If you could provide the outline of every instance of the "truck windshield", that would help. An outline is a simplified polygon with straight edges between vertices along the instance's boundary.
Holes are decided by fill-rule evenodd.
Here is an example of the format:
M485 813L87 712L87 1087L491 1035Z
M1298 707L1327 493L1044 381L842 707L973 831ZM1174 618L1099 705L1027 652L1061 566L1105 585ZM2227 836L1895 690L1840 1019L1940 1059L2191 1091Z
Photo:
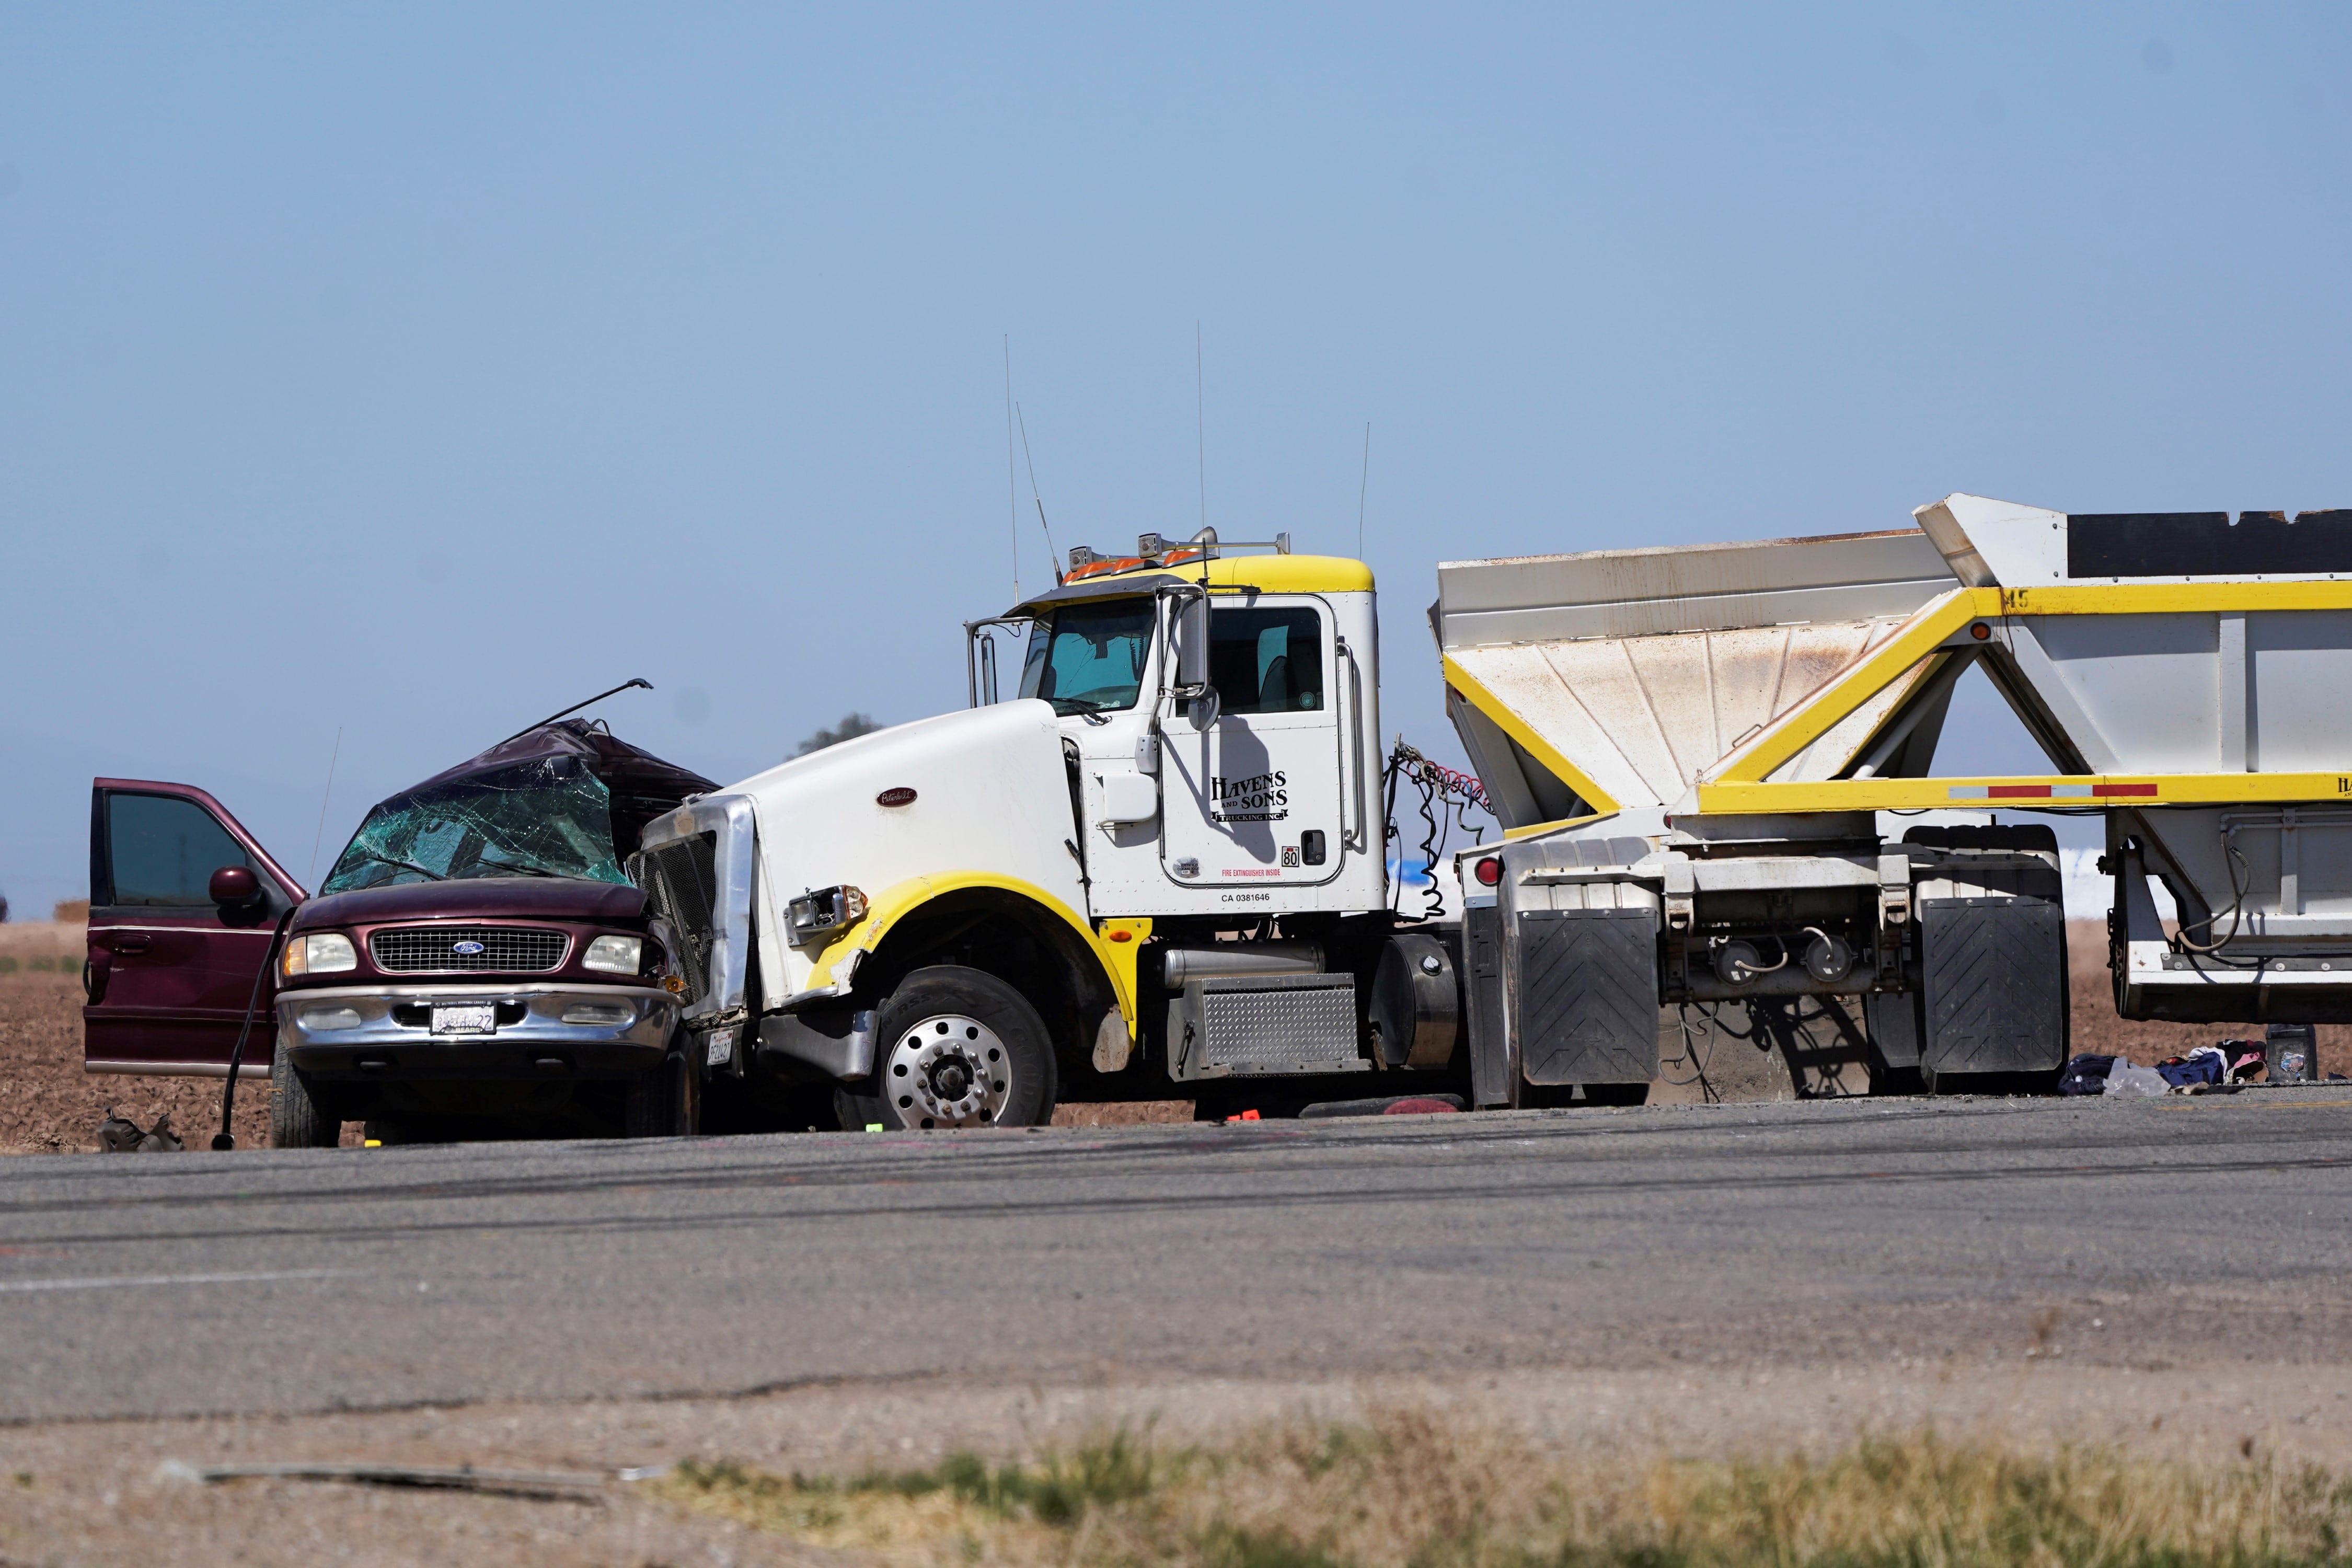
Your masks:
M1020 689L1020 697L1045 699L1059 715L1131 709L1138 699L1155 627L1154 601L1149 598L1125 598L1103 602L1066 605L1031 629Z
M549 758L393 797L373 809L331 870L320 891L332 893L392 884L508 876L561 877L628 884L614 852L608 791L601 780L569 758Z

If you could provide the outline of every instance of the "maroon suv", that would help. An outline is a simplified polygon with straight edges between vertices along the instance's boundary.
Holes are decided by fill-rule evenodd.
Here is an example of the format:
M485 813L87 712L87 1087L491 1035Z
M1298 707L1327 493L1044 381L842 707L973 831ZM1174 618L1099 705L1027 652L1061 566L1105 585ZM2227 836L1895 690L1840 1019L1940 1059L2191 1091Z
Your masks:
M576 720L540 726L374 806L311 898L205 792L183 785L100 778L94 791L86 1050L89 1071L224 1074L266 952L278 951L245 1062L276 1079L271 1138L278 1146L333 1146L348 1121L390 1141L482 1132L665 1133L685 1123L692 1081L677 1055L667 943L622 867L646 823L714 784L608 734L599 723Z

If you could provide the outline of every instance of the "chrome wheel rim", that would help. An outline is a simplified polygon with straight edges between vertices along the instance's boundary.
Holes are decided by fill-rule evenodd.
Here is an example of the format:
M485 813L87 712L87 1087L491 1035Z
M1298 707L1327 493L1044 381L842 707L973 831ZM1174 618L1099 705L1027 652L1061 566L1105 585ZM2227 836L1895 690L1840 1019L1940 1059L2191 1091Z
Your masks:
M912 1129L941 1129L993 1125L1013 1086L1012 1058L1002 1039L984 1024L963 1015L929 1016L897 1035L882 1070L885 1090L903 1125Z

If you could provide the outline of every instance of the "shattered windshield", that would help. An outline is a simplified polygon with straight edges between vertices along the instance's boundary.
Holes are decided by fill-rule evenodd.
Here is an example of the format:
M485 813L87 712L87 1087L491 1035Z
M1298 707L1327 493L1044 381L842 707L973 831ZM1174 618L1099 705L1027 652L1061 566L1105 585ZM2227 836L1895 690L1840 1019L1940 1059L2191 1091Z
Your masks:
M608 788L569 756L536 760L386 800L373 810L333 867L321 890L332 893L394 884L509 876L571 878L629 885L614 850Z
M1155 612L1151 598L1122 598L1106 602L1070 604L1032 629L1020 689L1022 698L1042 698L1052 703L1058 716L1134 707L1152 641Z

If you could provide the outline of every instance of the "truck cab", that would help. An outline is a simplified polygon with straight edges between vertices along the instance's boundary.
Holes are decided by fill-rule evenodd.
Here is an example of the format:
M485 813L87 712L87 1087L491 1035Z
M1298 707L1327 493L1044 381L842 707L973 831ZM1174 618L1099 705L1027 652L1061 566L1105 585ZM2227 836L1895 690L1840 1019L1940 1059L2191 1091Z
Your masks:
M971 708L867 735L787 763L649 824L635 868L654 904L688 940L686 1020L706 1071L769 1087L829 1080L845 1125L918 1128L1042 1123L1057 1100L1214 1099L1239 1085L1294 1098L1363 1092L1361 1074L1406 1066L1418 1019L1380 1015L1375 981L1394 931L1382 811L1375 584L1360 561L1290 553L1241 554L1206 532L1181 544L1145 535L1134 555L1105 559L1081 548L1055 586L970 628ZM1450 1042L1423 1041L1412 1067L1445 1066ZM994 657L1007 632L1020 639L1018 663ZM1426 937L1450 984L1451 950Z

